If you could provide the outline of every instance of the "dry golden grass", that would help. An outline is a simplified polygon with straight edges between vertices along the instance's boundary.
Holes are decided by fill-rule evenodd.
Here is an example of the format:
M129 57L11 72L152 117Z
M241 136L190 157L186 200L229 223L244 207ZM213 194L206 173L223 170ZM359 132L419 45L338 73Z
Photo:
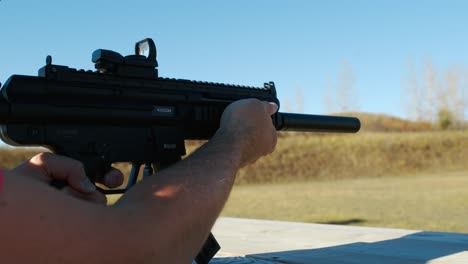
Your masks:
M238 174L237 183L222 215L231 216L312 222L394 227L443 231L468 232L468 224L466 223L468 191L467 183L468 179L468 131L439 131L422 129L417 132L395 132L399 129L392 128L389 132L363 132L354 135L287 133L281 133L274 153L243 169ZM43 150L0 148L0 167L11 168ZM189 154L204 142L186 142ZM128 166L120 164L119 168L128 173ZM118 197L114 196L109 199L114 202Z
M255 164L242 169L239 173L237 179L237 184L256 183L294 182L312 179L356 178L365 177L390 176L438 171L468 170L468 131L425 131L427 132L381 133L362 133L350 135L335 135L299 134L289 133L280 137L275 152L267 157L261 159ZM11 168L40 151L36 149L20 149L0 148L0 166ZM201 143L187 143L188 152L195 150ZM130 167L119 165L124 173L128 173Z
M293 136L282 137L278 142L277 148L273 154L258 161L255 165L249 166L241 170L236 183L284 182L292 182L310 179L320 179L360 177L390 176L433 171L456 170L463 170L468 169L468 131L433 131L431 132L381 133L361 133L354 135L322 135L318 136L301 134Z
M7 147L9 148L0 148L0 167L8 169L11 169L30 158L39 153L45 151L44 149L34 148L11 148Z
M341 113L337 115L350 116L354 116L359 118L361 122L362 126L361 131L366 132L409 132L426 131L430 131L435 129L433 125L429 122L417 121L411 121L383 114L357 113Z

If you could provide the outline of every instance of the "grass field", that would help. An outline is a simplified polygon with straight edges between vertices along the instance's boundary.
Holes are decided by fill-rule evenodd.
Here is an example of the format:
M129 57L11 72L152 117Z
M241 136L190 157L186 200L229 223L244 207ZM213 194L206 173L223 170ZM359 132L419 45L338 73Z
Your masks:
M382 115L360 115L363 122L363 132L354 135L287 133L280 133L277 147L274 153L239 171L233 193L222 215L229 216L311 222L345 224L445 231L468 232L468 130L456 130L438 131L426 123L409 121ZM0 167L12 168L37 153L38 149L20 149L0 148ZM187 149L189 153L197 148L202 142L187 142ZM119 167L127 175L130 167L121 163Z
M224 216L322 223L386 227L441 231L461 232L468 233L468 171L459 171L440 174L429 174L414 176L382 177L327 180L318 180L298 183L276 184L256 184L235 186L228 202L222 214Z
M329 135L294 133L280 134L276 150L270 155L259 160L253 165L246 167L239 172L236 182L238 184L265 183L282 183L321 179L375 177L453 170L468 170L468 131L424 131L422 132L370 132L351 135ZM0 148L0 167L11 168L37 153L38 149L14 149ZM187 142L187 152L193 151L200 143ZM125 164L119 164L124 174L129 174L130 167Z
M280 182L284 183L302 180L373 177L417 174L436 171L459 170L468 170L468 131L426 131L424 132L405 132L385 133L381 132L363 133L352 135L316 135L292 134L279 139L275 152L240 171L238 176L237 183L251 183Z
M468 233L468 171L457 171L436 174L406 175L391 177L381 177L323 180L314 180L305 182L238 185L234 187L230 197L223 211L221 216L276 220L361 226L384 227L436 231ZM110 203L114 203L118 196L109 196Z

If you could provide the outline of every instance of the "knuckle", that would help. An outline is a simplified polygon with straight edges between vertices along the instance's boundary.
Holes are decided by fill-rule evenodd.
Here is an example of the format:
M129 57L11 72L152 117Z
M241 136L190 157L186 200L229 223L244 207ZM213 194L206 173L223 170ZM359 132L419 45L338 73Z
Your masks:
M260 100L256 98L252 98L251 101L256 104L261 104L264 103Z
M246 104L247 103L249 107L258 107L262 105L262 101L258 100L260 99L254 98L250 98L246 100Z
M83 163L79 161L75 160L70 160L71 162L70 167L72 167L75 171L80 172L80 173L85 171Z

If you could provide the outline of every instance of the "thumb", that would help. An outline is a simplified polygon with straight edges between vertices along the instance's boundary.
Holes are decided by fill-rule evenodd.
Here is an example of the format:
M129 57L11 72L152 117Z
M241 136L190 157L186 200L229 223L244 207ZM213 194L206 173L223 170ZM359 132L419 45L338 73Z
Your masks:
M275 114L278 110L278 108L279 108L277 104L273 102L266 102L266 112L270 115L271 115Z

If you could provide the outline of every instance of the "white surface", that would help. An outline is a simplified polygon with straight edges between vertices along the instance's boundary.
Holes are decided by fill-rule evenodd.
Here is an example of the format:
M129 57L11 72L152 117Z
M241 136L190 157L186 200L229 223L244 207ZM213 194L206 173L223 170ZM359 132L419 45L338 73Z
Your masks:
M213 233L221 246L221 250L211 263L292 263L296 264L311 263L332 264L330 263L363 264L371 263L382 264L393 263L430 264L453 263L468 264L468 234L443 233L412 230L344 226L288 222L230 218L219 218L213 230Z

